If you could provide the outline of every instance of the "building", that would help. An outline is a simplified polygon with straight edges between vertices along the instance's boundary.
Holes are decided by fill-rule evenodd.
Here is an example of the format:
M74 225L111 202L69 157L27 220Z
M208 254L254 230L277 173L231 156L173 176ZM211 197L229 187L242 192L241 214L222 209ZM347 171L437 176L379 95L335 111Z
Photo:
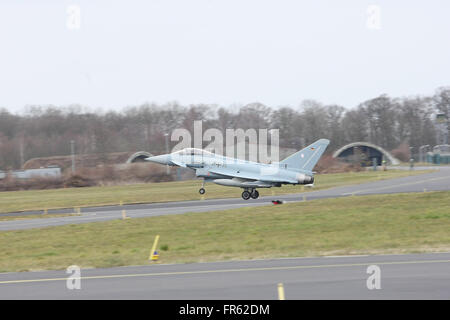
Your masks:
M5 179L8 175L16 179L28 179L36 177L43 178L57 178L61 177L61 168L57 167L49 167L45 168L42 168L22 170L16 170L8 172L0 171L0 179Z
M362 166L371 166L375 163L377 165L382 165L384 160L389 164L395 165L400 164L400 160L399 160L394 157L388 152L382 148L378 146L371 143L365 142L356 142L345 145L333 153L333 157L349 163L358 163Z
M446 144L442 145L438 145L434 147L432 152L428 152L426 156L426 160L428 163L439 164L450 164L450 145Z

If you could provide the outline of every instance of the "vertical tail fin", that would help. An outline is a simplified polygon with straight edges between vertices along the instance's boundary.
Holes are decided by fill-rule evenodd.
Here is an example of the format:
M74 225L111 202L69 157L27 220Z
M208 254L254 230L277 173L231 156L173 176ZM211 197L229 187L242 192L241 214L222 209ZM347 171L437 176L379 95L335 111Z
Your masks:
M288 166L287 169L295 170L299 170L312 171L314 167L326 149L330 141L326 139L320 139L310 145L299 151L293 154L280 162L280 164Z

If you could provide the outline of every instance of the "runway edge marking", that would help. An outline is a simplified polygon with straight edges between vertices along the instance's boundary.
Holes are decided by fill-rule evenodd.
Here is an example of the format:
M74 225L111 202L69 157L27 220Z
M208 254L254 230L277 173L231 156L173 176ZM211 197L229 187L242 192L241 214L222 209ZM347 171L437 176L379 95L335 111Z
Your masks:
M173 275L207 274L216 273L227 273L257 271L267 271L290 270L304 269L323 268L352 267L369 265L374 263L372 262L368 262L364 263L342 264L299 266L273 267L250 268L232 269L209 270L197 271L164 272L156 273L125 274L91 276L81 277L82 280L107 279L119 278L142 277ZM376 262L377 265L402 265L415 264L438 263L450 263L450 259L446 260L426 260L408 261L386 262ZM67 281L66 277L62 278L31 279L21 280L12 280L0 281L0 284L10 284L27 283L40 282L63 281Z

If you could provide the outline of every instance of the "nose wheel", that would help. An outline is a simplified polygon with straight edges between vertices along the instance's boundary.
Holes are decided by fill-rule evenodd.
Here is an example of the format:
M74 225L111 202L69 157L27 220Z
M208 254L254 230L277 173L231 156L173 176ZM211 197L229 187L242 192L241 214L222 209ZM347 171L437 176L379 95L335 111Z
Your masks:
M199 188L199 192L201 195L205 194L206 190L204 188L205 182L204 178L202 184L202 185L200 189Z

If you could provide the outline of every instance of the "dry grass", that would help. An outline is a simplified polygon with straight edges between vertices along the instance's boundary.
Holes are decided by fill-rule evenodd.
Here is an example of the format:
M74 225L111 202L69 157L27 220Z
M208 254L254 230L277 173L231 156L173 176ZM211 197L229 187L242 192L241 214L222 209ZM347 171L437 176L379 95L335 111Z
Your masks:
M165 181L174 181L174 174L167 175L165 167L150 163L134 163L125 165L106 165L98 167L85 167L79 168L74 176L69 169L60 177L33 177L29 179L21 179L15 178L9 175L4 179L0 179L0 191L40 190L63 188L100 186L109 185L116 185L128 183L158 182Z

